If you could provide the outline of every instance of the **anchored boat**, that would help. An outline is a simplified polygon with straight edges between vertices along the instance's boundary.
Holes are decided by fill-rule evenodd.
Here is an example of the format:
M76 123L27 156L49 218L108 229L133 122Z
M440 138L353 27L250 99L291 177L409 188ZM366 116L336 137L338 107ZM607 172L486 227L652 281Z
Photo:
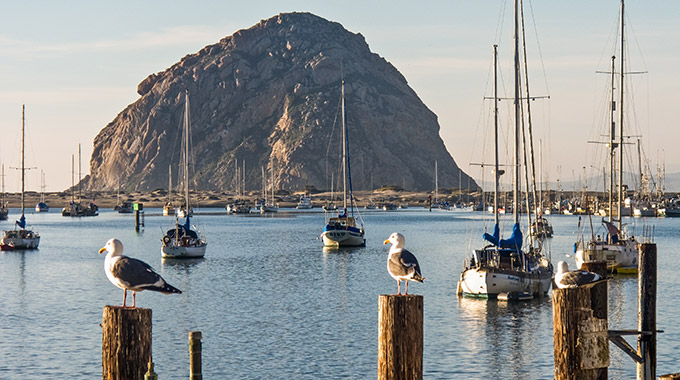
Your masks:
M174 228L168 230L162 239L161 253L163 258L200 258L204 257L207 246L207 242L191 224L190 220L191 215L187 213L182 217L185 219L183 224L179 220L183 218L176 214ZM184 210L191 210L189 192L189 146L190 124L190 115L189 96L188 89L185 93L185 108L183 138L183 155L182 159L184 174L184 191L185 195L184 204Z
M22 131L21 154L21 216L19 220L15 222L15 229L11 230L5 230L0 241L0 245L3 250L8 249L19 249L23 250L30 249L37 249L40 241L40 235L36 232L30 229L26 229L26 219L24 214L25 210L25 167L24 162L25 120L25 106L22 106Z
M518 45L519 37L517 20L518 16L517 2L515 2L515 117L514 162L513 169L514 178L513 205L514 223L511 236L507 239L501 239L499 223L499 178L505 172L499 169L498 122L497 59L497 46L494 45L494 162L494 229L493 234L484 233L483 237L489 244L481 249L475 249L470 257L466 258L463 270L459 278L457 289L458 295L487 298L496 298L501 294L510 294L527 293L540 296L546 295L552 285L553 267L548 257L544 256L540 242L534 240L527 249L523 249L523 236L519 222L520 210L520 143L520 113L521 99L519 95L519 72ZM538 243L537 247L532 243Z
M343 207L337 216L328 218L320 239L326 247L344 247L365 246L365 233L362 220L359 214L360 221L360 225L357 227L357 221L354 216L355 210L355 203L352 192L351 177L349 155L349 145L347 137L347 128L345 120L345 102L344 79L343 77L341 88L341 102L342 134L343 188Z

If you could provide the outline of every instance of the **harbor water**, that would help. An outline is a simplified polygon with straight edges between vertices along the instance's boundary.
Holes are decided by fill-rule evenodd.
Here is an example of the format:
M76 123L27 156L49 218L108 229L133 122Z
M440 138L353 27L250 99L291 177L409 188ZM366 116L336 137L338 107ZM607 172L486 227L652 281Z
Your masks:
M0 255L0 379L95 378L101 376L101 319L104 305L121 305L124 293L109 282L104 272L104 257L97 252L113 236L123 241L125 254L148 262L171 284L184 291L180 296L146 291L137 295L137 306L153 309L153 359L160 379L187 379L189 370L188 333L195 330L203 332L203 377L211 379L297 378L302 379L336 378L371 379L377 374L378 295L396 293L396 283L386 272L387 247L383 243L393 231L406 236L406 247L417 256L426 281L409 285L409 292L424 295L424 377L428 379L553 379L552 310L550 296L521 303L459 298L455 288L465 258L473 248L482 248L484 227L491 229L490 217L482 213L433 211L413 209L394 211L362 211L367 237L366 247L342 250L324 250L318 238L324 226L324 215L319 209L285 212L272 216L231 216L218 209L199 209L192 220L209 241L205 259L186 261L162 261L159 248L164 231L174 226L174 218L161 215L160 209L147 209L143 232L134 232L134 216L105 211L92 218L65 218L56 211L27 215L28 224L42 236L39 251L1 251ZM654 240L658 246L658 299L657 322L659 330L657 374L680 371L676 361L679 343L677 326L680 305L675 298L680 291L680 262L677 258L679 219L627 219L628 224L640 236L643 226L654 226ZM609 282L609 329L637 329L637 277L620 275ZM549 217L556 235L549 242L553 263L564 259L574 268L573 249L579 217L555 215ZM635 378L635 362L610 343L610 379ZM12 208L9 221L0 222L0 229L10 229L18 211ZM504 228L509 236L511 217L505 215ZM601 220L595 217L592 222L597 229Z

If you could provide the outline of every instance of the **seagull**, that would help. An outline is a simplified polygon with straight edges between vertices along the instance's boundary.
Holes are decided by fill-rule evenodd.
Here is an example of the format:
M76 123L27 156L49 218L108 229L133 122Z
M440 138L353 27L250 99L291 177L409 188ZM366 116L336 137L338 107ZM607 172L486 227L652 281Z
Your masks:
M123 243L117 239L113 238L107 242L106 246L100 249L98 253L108 252L105 261L105 271L108 278L114 285L124 290L124 297L122 307L126 307L126 299L128 290L132 291L133 299L132 309L136 307L135 297L137 292L145 290L152 290L167 294L175 293L182 294L180 290L166 283L164 279L150 266L143 261L123 255Z
M387 267L388 273L398 282L398 294L401 295L400 290L400 283L402 280L406 282L406 289L404 295L407 295L408 287L408 281L417 281L422 283L425 278L422 276L418 262L415 256L410 252L404 248L405 240L404 235L394 232L388 239L384 241L384 244L392 243L387 262Z
M569 271L567 262L561 261L557 265L557 272L554 279L557 287L562 289L565 288L590 287L594 286L594 285L607 280L607 279L596 273L587 271L579 270Z

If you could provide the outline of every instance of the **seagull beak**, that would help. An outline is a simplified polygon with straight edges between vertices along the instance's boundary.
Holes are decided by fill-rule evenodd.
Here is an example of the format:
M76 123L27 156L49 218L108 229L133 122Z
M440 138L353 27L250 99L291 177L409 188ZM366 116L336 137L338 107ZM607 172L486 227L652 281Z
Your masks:
M101 254L107 251L106 247L101 248L98 252L100 253L98 254Z
M384 241L384 245L389 243L391 241L388 239Z

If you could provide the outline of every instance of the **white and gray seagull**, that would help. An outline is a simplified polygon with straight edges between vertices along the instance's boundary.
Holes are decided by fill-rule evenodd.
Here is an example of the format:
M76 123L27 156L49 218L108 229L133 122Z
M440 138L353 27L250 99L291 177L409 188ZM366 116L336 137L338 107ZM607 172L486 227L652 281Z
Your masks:
M422 276L418 262L415 256L410 252L404 248L405 242L405 237L401 234L396 232L391 234L389 238L383 244L392 243L389 252L387 263L387 269L390 275L397 281L398 287L398 294L401 295L400 290L400 281L406 281L406 287L404 295L407 295L409 281L416 281L422 283L425 278Z
M170 285L148 264L140 260L123 255L123 243L117 239L113 238L107 242L106 246L100 249L98 253L108 252L105 261L105 271L108 278L114 285L124 290L123 307L126 307L126 299L128 290L132 291L133 299L132 309L136 307L136 302L135 297L137 292L148 290L158 291L165 294L177 293L182 294L180 290Z
M557 264L557 272L554 279L555 283L558 288L568 288L587 287L591 287L598 283L608 280L597 273L580 270L569 271L567 262L561 261Z

